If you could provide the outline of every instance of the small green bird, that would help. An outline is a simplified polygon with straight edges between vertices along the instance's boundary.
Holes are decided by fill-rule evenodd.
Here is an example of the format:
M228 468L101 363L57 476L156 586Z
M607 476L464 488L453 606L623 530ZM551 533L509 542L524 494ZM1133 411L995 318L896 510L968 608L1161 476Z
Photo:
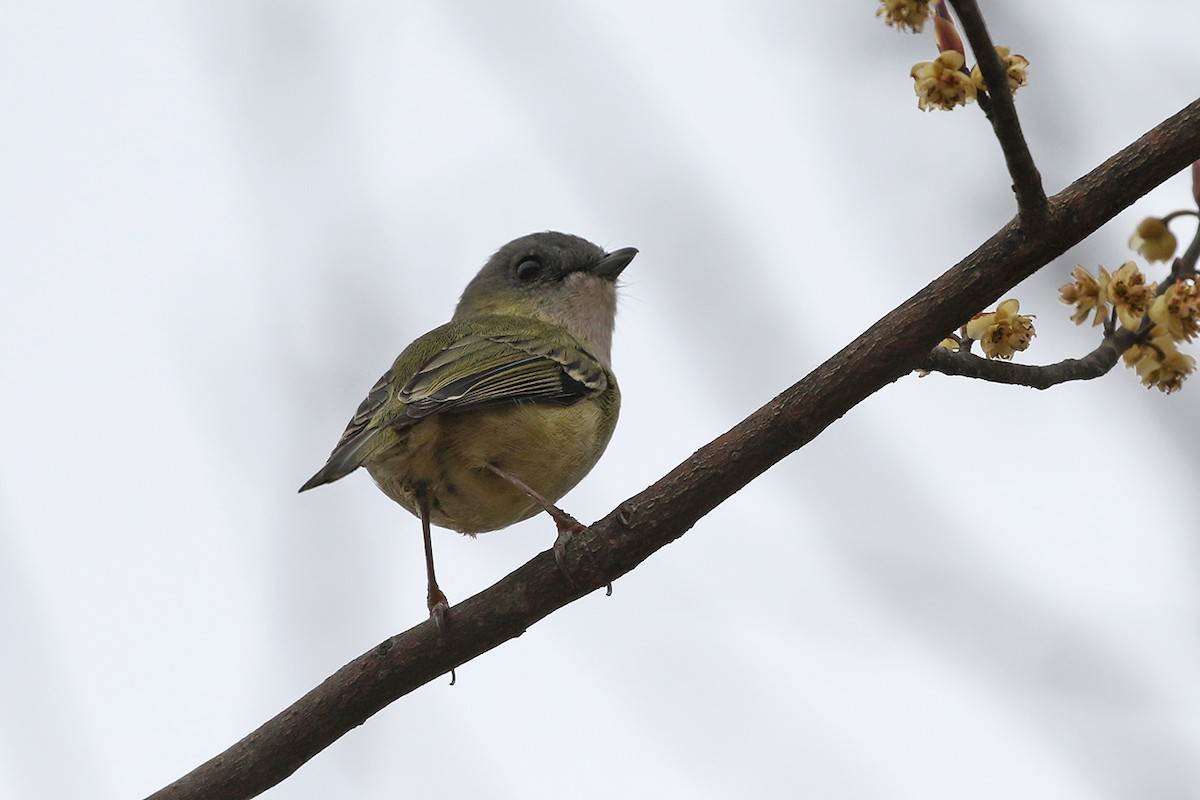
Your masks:
M554 518L559 534L553 547L561 569L563 549L570 536L584 527L554 504L592 469L608 445L618 417L620 394L610 363L616 304L616 279L639 251L631 247L608 252L578 236L546 231L516 239L499 249L467 286L450 321L411 343L368 393L323 468L301 487L300 492L340 479L362 465L385 494L422 520L428 585L427 606L440 630L448 604L435 579L430 523L471 535L501 529L545 510Z

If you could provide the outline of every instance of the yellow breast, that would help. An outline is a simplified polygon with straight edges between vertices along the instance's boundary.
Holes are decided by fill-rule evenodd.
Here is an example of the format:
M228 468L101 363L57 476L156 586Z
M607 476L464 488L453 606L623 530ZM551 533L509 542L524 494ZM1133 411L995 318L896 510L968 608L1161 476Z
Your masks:
M516 476L554 503L589 473L607 446L616 422L616 413L603 414L604 404L617 402L615 387L611 397L607 391L569 406L527 403L458 414L436 414L399 433L395 444L377 453L363 464L384 493L414 514L418 514L416 499L418 489L424 489L430 498L432 524L470 534L497 530L535 515L541 507L507 481L486 468L490 463Z

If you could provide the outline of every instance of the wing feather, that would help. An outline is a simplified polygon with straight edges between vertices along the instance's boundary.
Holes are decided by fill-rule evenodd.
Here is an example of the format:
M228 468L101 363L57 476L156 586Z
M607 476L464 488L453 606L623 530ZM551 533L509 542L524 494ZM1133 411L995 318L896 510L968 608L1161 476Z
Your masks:
M339 479L360 466L380 445L375 442L383 431L406 428L435 413L455 414L512 404L530 402L570 405L609 387L605 369L593 356L572 343L553 342L535 336L511 334L492 335L473 333L447 342L399 387L394 366L379 379L358 408L324 467L302 487L301 491Z
M406 406L405 415L417 419L433 413L457 413L516 402L548 402L568 405L608 387L604 367L579 347L549 344L533 337L477 335L458 340L431 359L400 389L396 397Z

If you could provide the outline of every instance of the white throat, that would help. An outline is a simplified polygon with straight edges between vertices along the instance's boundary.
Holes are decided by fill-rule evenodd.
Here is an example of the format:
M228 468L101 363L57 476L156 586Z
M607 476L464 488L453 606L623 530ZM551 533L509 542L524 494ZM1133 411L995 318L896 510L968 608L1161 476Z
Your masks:
M553 322L563 327L570 333L595 357L607 368L611 370L611 347L616 311L616 290L613 282L585 272L574 272L565 277L561 289L546 297L543 309Z

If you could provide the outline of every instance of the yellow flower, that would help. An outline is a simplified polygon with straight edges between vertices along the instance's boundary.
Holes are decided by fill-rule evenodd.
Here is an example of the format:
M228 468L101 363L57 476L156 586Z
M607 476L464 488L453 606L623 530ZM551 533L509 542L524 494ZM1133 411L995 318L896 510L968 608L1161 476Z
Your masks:
M1200 287L1191 279L1180 279L1154 300L1149 311L1150 318L1176 341L1185 340L1189 341L1200 332Z
M1140 327L1145 313L1154 299L1158 283L1147 284L1144 274L1139 270L1135 262L1129 261L1122 265L1107 281L1105 292L1106 299L1114 306L1122 326L1134 332ZM1102 277L1107 277L1102 267Z
M1177 245L1176 237L1171 233L1166 223L1163 219L1155 217L1147 217L1140 222L1135 231L1129 240L1129 247L1151 262L1168 260L1174 255Z
M926 21L930 17L931 5L930 0L881 0L881 5L876 12L876 16L884 16L886 25L917 33L921 32Z
M958 105L964 105L976 98L976 88L967 75L960 70L965 62L962 54L951 50L942 52L933 62L920 62L912 68L911 75L915 83L914 88L919 100L919 108L923 110L934 108L948 110Z
M1101 278L1098 282L1085 268L1078 266L1073 272L1074 283L1060 286L1060 301L1077 307L1071 318L1075 324L1082 324L1094 309L1093 326L1100 324L1108 314L1108 306L1104 296L1109 277L1107 271L1100 267Z
M1018 54L1012 54L1009 48L1002 46L996 46L995 49L1006 69L1007 79L1010 91L1015 94L1020 87L1027 85L1029 61L1023 56ZM972 81L979 90L987 91L987 88L982 73L978 65L972 67L971 76Z
M1123 355L1126 365L1136 370L1142 383L1148 387L1154 387L1168 394L1181 388L1182 380L1195 369L1196 363L1194 358L1180 352L1169 335L1164 334L1155 337L1147 343L1130 347Z
M1019 302L1015 299L1008 299L1001 303L997 311L977 315L967 323L966 334L969 338L980 341L985 356L989 358L1011 359L1015 352L1027 349L1036 333L1032 321L1033 317L1019 315Z

